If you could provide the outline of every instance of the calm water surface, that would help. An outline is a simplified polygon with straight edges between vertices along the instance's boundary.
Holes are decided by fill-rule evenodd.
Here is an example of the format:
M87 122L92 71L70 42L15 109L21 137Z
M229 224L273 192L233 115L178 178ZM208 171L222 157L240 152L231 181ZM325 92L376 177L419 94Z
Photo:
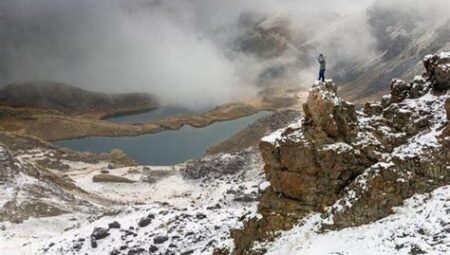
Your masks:
M167 106L165 107L161 107L147 112L129 115L119 116L106 119L111 122L124 123L142 123L152 121L160 120L168 117L180 115L196 113L196 112L180 107Z
M56 145L69 148L80 151L88 151L96 153L108 152L115 148L122 150L138 162L142 164L155 165L169 165L179 163L192 158L203 155L210 146L217 144L243 129L260 118L269 115L271 112L260 112L250 116L228 121L218 122L203 128L196 128L186 125L179 130L171 131L166 131L154 134L143 135L135 137L91 137L69 140L55 141Z

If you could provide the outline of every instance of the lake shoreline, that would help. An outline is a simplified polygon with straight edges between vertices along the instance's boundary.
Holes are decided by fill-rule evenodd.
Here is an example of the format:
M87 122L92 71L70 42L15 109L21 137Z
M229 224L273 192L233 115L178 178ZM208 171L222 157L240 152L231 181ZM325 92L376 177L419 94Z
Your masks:
M273 113L264 110L251 115L226 121L216 122L201 128L194 127L185 125L177 130L173 130L151 134L146 134L135 137L122 136L118 137L88 137L76 139L70 139L53 142L57 146L67 148L81 152L102 153L107 153L113 150L118 149L140 164L149 165L172 165L180 163L193 158L205 155L209 148L226 140L241 130L251 125L256 121Z
M25 110L21 109L9 109L13 112L7 116L0 116L0 126L2 126L4 131L13 132L25 135L33 136L43 140L52 142L60 140L75 139L94 136L112 137L127 136L132 137L147 134L153 134L169 130L178 130L184 126L187 125L197 128L205 127L217 122L233 120L251 115L261 111L269 111L276 112L288 109L299 109L305 99L302 95L305 90L298 89L292 92L292 88L277 88L277 90L246 101L245 103L237 102L219 106L207 112L199 114L189 114L178 116L169 117L158 121L153 121L145 123L116 123L95 118L83 116L76 116L61 114L57 114L36 109ZM20 111L20 114L13 114Z

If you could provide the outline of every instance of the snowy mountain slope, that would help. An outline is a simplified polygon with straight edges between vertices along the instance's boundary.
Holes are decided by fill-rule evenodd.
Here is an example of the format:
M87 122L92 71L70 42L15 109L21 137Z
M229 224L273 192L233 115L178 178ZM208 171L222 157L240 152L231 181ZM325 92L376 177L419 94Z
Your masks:
M1 211L0 212L0 218L2 221L7 220L15 223L19 223L30 217L41 217L58 215L64 213L74 211L93 212L96 206L84 199L86 192L61 177L46 170L42 170L31 163L25 163L21 160L15 157L4 147L0 145L0 183L1 187L0 200Z
M249 162L241 169L236 169L233 174L216 173L213 178L206 174L192 179L181 176L178 169L174 170L166 167L150 167L152 170L145 170L141 167L122 168L110 170L116 174L138 179L149 176L144 172L171 172L153 183L122 184L118 183L93 183L89 181L100 169L82 175L79 170L68 174L80 186L89 192L99 195L103 194L110 199L124 202L128 201L129 205L124 207L115 206L119 208L114 215L93 215L78 213L39 219L30 219L19 225L6 223L3 233L2 249L10 254L121 254L154 254L149 249L154 249L165 254L209 254L217 246L228 246L233 245L229 236L229 229L239 227L243 218L255 216L257 196L265 181L260 170L262 161L254 151L246 153L245 161ZM108 228L108 224L116 220L120 225L120 229L108 229L109 237L94 241L96 245L91 243L91 237L94 227ZM210 160L226 165L228 161L234 161L236 156L224 154ZM139 222L148 217L149 221L147 226L139 226ZM47 229L41 236L34 233L42 227ZM43 226L51 221L51 229ZM70 219L69 224L62 219Z
M321 233L320 228L321 219L320 214L312 214L299 225L290 230L283 233L274 243L260 243L258 247L264 247L269 251L265 254L275 255L282 254L311 254L318 255L331 254L358 255L363 253L368 255L415 254L432 254L439 255L448 254L450 247L450 186L444 186L430 193L416 195L406 201L403 206L395 208L394 214L376 222L358 227L354 227L336 231Z

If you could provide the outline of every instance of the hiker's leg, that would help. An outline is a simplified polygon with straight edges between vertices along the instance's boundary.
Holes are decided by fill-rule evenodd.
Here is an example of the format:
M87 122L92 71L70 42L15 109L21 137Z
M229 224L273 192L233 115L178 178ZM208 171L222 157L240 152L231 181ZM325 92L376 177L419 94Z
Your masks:
M323 83L324 79L324 70L320 70L319 75L319 81L322 81Z

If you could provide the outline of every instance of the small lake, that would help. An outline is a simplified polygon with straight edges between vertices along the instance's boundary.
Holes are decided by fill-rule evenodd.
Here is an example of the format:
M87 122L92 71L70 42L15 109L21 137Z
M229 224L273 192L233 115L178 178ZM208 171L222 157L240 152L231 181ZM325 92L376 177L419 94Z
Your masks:
M144 123L146 122L160 120L168 117L187 114L198 113L191 110L185 108L172 106L164 106L150 111L136 114L127 115L112 117L105 120L118 123Z
M88 151L96 153L108 152L116 148L121 150L141 164L150 165L170 165L182 162L192 158L204 155L208 148L225 140L254 122L259 118L267 116L271 112L260 112L253 115L233 120L218 122L202 128L196 128L186 125L179 130L169 131L165 131L154 134L143 135L135 137L90 137L78 139L55 141L56 145L80 151Z

